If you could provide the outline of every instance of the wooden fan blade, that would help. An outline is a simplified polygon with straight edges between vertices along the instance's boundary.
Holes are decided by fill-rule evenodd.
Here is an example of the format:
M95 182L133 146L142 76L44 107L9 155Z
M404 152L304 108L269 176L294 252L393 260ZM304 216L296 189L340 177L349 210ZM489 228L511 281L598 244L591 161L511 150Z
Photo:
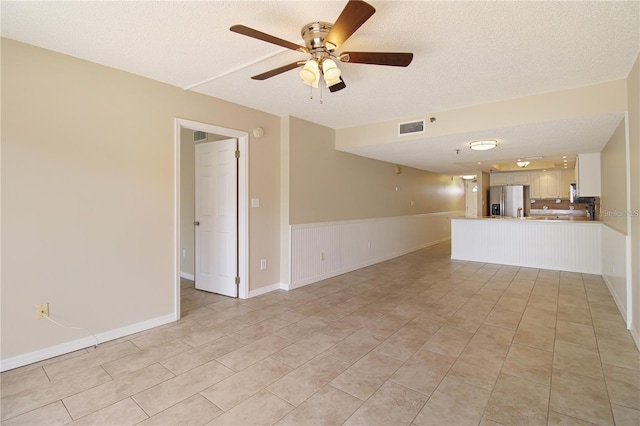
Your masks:
M339 55L342 62L393 66L407 67L412 61L413 57L413 53L383 52L346 52Z
M233 25L230 29L231 31L250 37L281 46L292 50L301 51L307 53L308 49L305 47L279 38L254 29L247 27L243 25Z
M330 50L334 50L344 43L355 31L375 13L375 8L362 0L350 0L345 7L327 35L324 40L324 46Z
M271 70L261 74L250 77L255 80L265 80L272 77L296 68L300 66L299 62L294 62Z

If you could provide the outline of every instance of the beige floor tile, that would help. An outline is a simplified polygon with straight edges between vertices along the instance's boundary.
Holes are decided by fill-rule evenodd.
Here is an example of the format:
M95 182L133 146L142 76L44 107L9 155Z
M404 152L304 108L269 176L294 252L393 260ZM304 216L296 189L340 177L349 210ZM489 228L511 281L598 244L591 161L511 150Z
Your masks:
M39 385L36 388L22 391L2 398L1 401L0 412L3 420L23 414L38 408L99 385L106 382L110 381L111 377L100 367L94 367L73 375L61 378L54 383Z
M565 321L583 324L587 325L591 325L592 323L590 310L587 308L580 308L569 306L559 306L557 314L557 320Z
M270 425L277 422L294 409L294 407L270 392L263 390L225 413L210 421L207 425L235 426L260 425Z
M231 318L230 320L220 321L221 322L203 330L194 332L186 336L181 338L181 340L193 347L197 347L214 341L230 333L232 333L245 327L245 325Z
M424 348L431 351L445 355L458 357L474 335L472 333L451 328L445 326L441 328L425 343Z
M60 379L97 366L104 364L122 357L139 351L138 347L127 341L114 346L104 347L98 346L97 350L84 355L53 364L45 366L44 369L51 381L55 381Z
M341 334L335 335L326 334L324 329L314 333L284 348L269 357L289 366L295 368L305 363L326 350L330 348L342 340Z
M457 311L453 316L449 318L445 324L448 327L468 332L475 333L482 324L485 319L487 314L483 312L478 312L470 308L466 308L466 306Z
M121 400L148 389L173 377L173 374L159 364L154 364L129 374L120 377L96 387L87 390L64 399L63 402L73 419L78 419L115 403Z
M0 382L0 394L3 398L13 394L51 383L43 368L38 367L31 369L16 369L14 374L7 374L13 371L3 373Z
M306 400L276 424L279 426L306 426L329 425L340 425L354 413L363 402L355 397L339 390L331 386L325 386Z
M520 320L522 316L521 312L509 310L494 308L488 315L483 324L486 325L516 330L518 326Z
M138 424L141 426L158 426L181 425L199 426L208 422L224 412L200 394L197 394L153 416Z
M612 403L613 417L614 415L615 424L620 426L627 425L636 425L640 424L640 411L630 408L613 404Z
M505 360L504 356L497 356L495 352L475 347L467 347L460 356L448 372L447 376L488 390L492 390Z
M525 309L522 317L520 322L520 326L533 324L540 325L555 329L557 312L554 310L551 311L528 305Z
M550 328L544 325L533 323L527 323L523 324L521 323L514 336L513 342L553 352L555 340L555 328Z
M603 377L601 362L597 351L573 344L560 341L556 341L553 362L553 368L587 376L599 379Z
M456 360L455 357L448 356L422 349L417 352L391 376L390 381L422 393L428 396L434 391Z
M519 297L507 295L503 295L498 301L495 306L496 308L500 309L509 310L521 313L523 313L525 309L527 304L527 300Z
M350 367L331 382L331 385L354 396L364 401L377 391L377 390L402 364L402 362L375 352L371 352Z
M264 337L285 327L292 324L291 323L275 317L270 317L261 321L239 330L228 334L228 336L244 345Z
M360 331L351 335L323 353L326 355L351 364L361 358L385 340L383 337L371 334L365 331Z
M166 381L142 392L136 394L132 397L144 410L147 414L151 416L156 414L181 401L182 401L233 374L232 370L215 361L212 361L208 363Z
M387 382L358 409L343 425L410 425L415 417L422 408L427 400L426 396L394 383Z
M414 425L427 425L431 426L454 425L458 426L473 425L478 425L482 417L486 405L489 400L491 392L487 390L450 378L445 378L443 381L414 420Z
M549 387L551 378L552 371L553 353L539 349L514 343L510 349L501 372L507 374L532 381Z
M285 347L289 345L289 341L281 337L272 334L220 357L216 360L235 371L239 371L267 357Z
M611 412L611 407L608 399L606 387L603 378L597 379L565 371L553 369L550 402L549 409L568 416L574 417L600 425L613 425L613 418Z
M615 404L638 410L640 410L640 370L629 369L605 364L603 364L603 368L610 401Z
M280 329L276 332L274 334L292 342L296 341L312 333L321 329L329 324L329 322L317 317L310 317Z
M597 340L602 362L607 364L614 365L625 368L636 369L640 369L640 353L635 345L632 338L629 336L626 338L616 338L612 339L600 337Z
M161 328L157 332L146 334L141 337L136 337L130 340L135 346L141 349L149 348L155 346L177 339L189 336L191 334L205 330L205 326L194 320L185 320L183 321L175 322ZM218 315L218 313L213 314Z
M420 327L408 325L399 330L386 340L375 348L375 351L390 357L403 361L407 360L420 348L421 348L431 335L428 331L424 331Z
M548 426L592 426L596 424L589 422L573 417L561 414L550 410L548 418Z
M207 363L212 360L220 357L240 348L241 344L225 336L211 342L183 352L162 361L160 363L174 374L179 375L187 371Z
M483 325L475 334L469 343L467 347L476 347L493 352L498 356L505 357L514 338L515 331L497 327Z
M348 364L334 358L326 356L321 354L308 362L297 368L278 380L267 388L268 390L294 406L298 406L313 394L330 382L347 368Z
M572 343L591 349L597 349L596 339L593 327L594 326L558 320L556 327L556 340Z
M548 414L549 386L537 384L525 379L504 374L501 374L494 389L485 411L485 416L487 418L506 425L542 425L546 423Z
M367 325L365 328L370 334L387 338L404 326L418 314L408 316L400 314L394 311L392 311L384 315Z
M112 425L125 426L134 425L144 420L149 417L144 412L131 398L127 398L108 407L104 408L69 424L73 426L94 425Z
M41 426L53 426L64 425L71 422L72 420L62 402L57 401L53 403L18 416L6 421L1 422L3 426L32 426L36 425Z
M243 370L200 392L204 396L222 410L227 411L265 388L291 371L291 368L274 360L267 358Z
M159 361L166 359L190 349L190 346L178 339L172 341L148 348L119 358L113 361L103 364L102 367L113 377L122 376L153 364Z

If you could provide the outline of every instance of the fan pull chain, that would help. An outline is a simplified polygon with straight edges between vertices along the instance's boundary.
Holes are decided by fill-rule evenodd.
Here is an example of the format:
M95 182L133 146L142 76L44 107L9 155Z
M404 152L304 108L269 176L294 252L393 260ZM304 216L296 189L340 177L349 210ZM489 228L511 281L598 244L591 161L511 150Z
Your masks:
M322 84L319 85L320 91L320 102L318 103L323 104L323 95Z

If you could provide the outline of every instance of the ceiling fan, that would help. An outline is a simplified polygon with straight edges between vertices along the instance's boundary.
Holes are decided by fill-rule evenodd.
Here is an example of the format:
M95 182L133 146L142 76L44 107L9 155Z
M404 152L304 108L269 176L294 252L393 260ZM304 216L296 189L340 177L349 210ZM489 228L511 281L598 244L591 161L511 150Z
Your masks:
M325 21L312 22L302 27L301 34L306 46L299 45L242 25L235 25L230 28L231 31L293 50L309 54L310 58L304 61L297 61L251 77L255 80L264 80L302 66L300 74L304 84L317 88L321 74L330 91L335 92L346 87L336 62L353 63L407 67L413 59L413 53L387 52L344 52L339 54L335 52L351 35L375 13L375 8L362 0L349 0L349 1L334 24Z

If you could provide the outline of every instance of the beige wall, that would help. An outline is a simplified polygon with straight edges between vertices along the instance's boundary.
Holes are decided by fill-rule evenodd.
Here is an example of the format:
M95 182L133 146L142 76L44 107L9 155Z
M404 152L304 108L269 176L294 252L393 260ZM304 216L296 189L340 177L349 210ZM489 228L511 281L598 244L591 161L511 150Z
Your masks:
M627 186L626 151L626 137L625 120L623 119L602 151L600 159L601 163L601 202L600 217L605 224L622 233L627 234L627 196L628 190Z
M174 126L176 117L249 132L258 125L265 129L265 137L250 141L249 197L261 197L261 208L250 210L250 289L255 289L279 282L279 166L280 118L275 116L81 60L4 39L2 43L2 302L2 360L85 337L83 332L63 329L35 318L35 304L49 302L52 317L99 333L170 315L174 312L174 180ZM270 258L270 270L259 271L259 258Z
M464 185L461 178L435 174L403 166L401 174L395 174L395 165L334 150L335 130L292 117L290 121L290 224L297 224L368 218L387 217L449 211L465 211Z
M630 296L632 301L632 331L636 340L636 344L640 347L640 218L637 214L640 210L640 167L637 167L640 163L640 56L639 54L627 80L628 114L629 126L630 174L630 207L632 212L630 231L631 238L632 292Z

